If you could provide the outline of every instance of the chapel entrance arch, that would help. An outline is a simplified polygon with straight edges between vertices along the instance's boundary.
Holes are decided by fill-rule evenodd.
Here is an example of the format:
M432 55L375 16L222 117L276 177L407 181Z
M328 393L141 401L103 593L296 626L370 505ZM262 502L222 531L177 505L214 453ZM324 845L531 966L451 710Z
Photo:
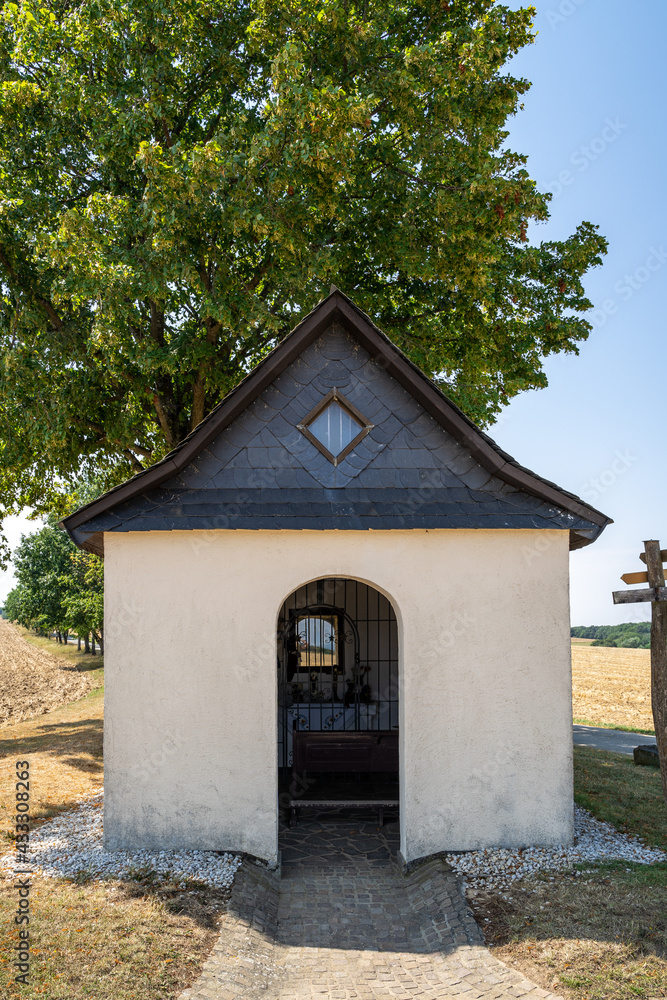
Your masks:
M398 802L399 646L397 618L389 598L373 587L356 579L332 577L306 583L289 596L281 608L278 624L278 761L283 803L297 799L305 809L309 801L367 801Z

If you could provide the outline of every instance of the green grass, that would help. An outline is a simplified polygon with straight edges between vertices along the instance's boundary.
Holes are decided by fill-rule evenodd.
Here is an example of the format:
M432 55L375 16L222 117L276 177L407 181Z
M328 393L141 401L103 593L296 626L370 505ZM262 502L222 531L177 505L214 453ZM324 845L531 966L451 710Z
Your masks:
M648 865L618 860L580 863L558 876L549 871L514 883L508 892L478 890L469 898L487 939L498 957L544 989L573 1000L656 1000L667 998L667 861ZM667 849L667 813L659 769L635 766L631 757L575 746L575 801L599 818L653 846Z
M83 700L96 698L102 696L104 692L104 672L103 668L99 668L91 672L91 676L94 682L95 686L84 696Z
M649 887L667 889L667 862L658 862L648 865L620 860L608 860L591 863L582 863L576 866L583 874L586 879L612 879L618 885L624 885L633 888Z
M660 770L656 768L636 766L630 757L585 747L574 747L575 801L599 818L611 823L618 829L641 838L647 844L667 850L667 806L663 796Z
M93 672L94 679L96 684L102 684L104 658L102 654L93 655L79 652L75 646L68 644L60 644L55 641L42 636L38 636L26 629L20 628L19 630L23 638L31 645L67 660L76 666L80 672Z
M621 725L592 722L589 720L581 718L574 718L573 723L575 724L591 726L597 728L605 728L625 732L643 734L652 736L656 735L654 730L631 727Z

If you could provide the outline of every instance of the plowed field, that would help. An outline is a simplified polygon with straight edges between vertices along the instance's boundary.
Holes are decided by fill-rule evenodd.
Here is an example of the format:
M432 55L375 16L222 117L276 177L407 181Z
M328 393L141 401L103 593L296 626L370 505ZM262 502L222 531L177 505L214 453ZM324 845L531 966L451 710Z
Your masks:
M93 680L88 673L80 672L68 661L33 646L24 640L15 625L0 618L0 723L10 720L17 721L45 713L54 707L81 697L93 687Z

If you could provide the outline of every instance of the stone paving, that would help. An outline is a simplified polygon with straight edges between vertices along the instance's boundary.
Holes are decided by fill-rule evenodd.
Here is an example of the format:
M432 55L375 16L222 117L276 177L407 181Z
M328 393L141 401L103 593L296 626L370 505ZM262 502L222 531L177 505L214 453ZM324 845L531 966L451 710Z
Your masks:
M362 1000L461 998L465 1000L516 1000L521 997L558 999L492 957L452 873L441 860L429 860L408 875L401 874L393 862L398 845L398 823L390 823L381 828L362 814L335 818L326 814L302 819L296 829L281 832L282 877L250 862L238 872L219 938L198 981L181 995L180 1000Z

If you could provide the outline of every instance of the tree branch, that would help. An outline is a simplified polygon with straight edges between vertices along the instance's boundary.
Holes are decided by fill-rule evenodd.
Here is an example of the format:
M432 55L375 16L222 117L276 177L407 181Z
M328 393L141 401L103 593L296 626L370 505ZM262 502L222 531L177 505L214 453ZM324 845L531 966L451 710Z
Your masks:
M58 331L63 330L64 324L52 304L37 293L33 292L35 302L44 309L48 316L54 329ZM24 284L2 248L0 248L0 262L14 281L25 290Z
M410 179L423 186L430 187L434 187L440 190L453 191L457 191L464 190L464 185L445 185L439 182L426 180L418 175L389 163L377 155L372 158L387 168L396 172Z
M141 463L129 448L124 448L122 454L127 458L128 458L135 472L140 472L144 470L144 467Z
M205 418L205 406L206 376L210 365L210 361L207 357L200 364L193 386L193 402L191 420L191 428L193 429ZM221 324L209 317L206 321L207 330L205 340L208 345L214 345L218 333L221 327Z
M164 344L164 313L158 309L157 304L152 300L149 301L150 311L150 330L152 339L162 347Z
M158 417L159 422L167 444L170 449L174 447L176 443L170 422L165 409L157 392L152 396Z

